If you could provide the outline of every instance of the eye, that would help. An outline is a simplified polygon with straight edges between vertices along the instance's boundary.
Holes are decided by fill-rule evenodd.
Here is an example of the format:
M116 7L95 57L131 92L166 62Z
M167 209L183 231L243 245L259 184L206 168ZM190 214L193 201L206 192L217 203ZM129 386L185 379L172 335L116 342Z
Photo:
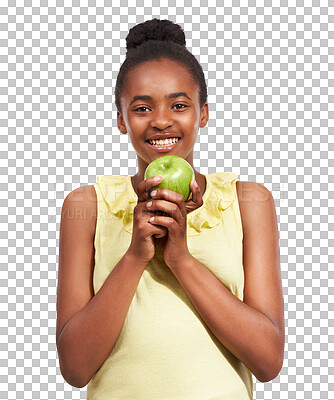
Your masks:
M177 104L176 104L172 107L177 107L178 110L181 110L188 107L189 106L179 103ZM145 106L141 106L143 107L139 107L133 110L136 112L145 112L145 109L149 110L149 108ZM177 106L182 106L180 107Z
M176 108L178 109L182 109L188 107L186 105L179 103L181 104L177 104L173 107L180 106L182 106L182 108Z
M139 107L136 109L133 110L135 111L142 111L144 109L148 109L148 107L142 106L144 107Z

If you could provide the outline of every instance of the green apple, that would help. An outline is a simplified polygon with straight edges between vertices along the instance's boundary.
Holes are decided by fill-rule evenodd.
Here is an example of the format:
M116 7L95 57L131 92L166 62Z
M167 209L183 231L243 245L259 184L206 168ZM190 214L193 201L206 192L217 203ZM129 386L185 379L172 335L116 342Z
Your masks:
M155 176L161 176L163 180L160 184L152 188L149 193L149 198L152 190L159 188L165 188L181 194L184 198L187 201L191 192L190 186L190 182L195 179L194 171L191 165L186 160L181 157L172 155L166 155L168 156L163 156L156 159L149 164L145 170L144 179Z

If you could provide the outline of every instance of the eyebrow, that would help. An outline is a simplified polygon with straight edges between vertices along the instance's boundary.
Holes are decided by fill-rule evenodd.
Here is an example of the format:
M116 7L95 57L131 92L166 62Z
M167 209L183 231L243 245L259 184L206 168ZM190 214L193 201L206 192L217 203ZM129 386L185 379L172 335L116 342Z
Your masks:
M166 96L168 99L173 98L175 98L183 96L187 98L192 101L192 99L185 93L187 92L180 92L176 93L172 93ZM130 104L130 105L136 101L139 100L153 100L151 96L145 95L137 95L135 96L134 96Z

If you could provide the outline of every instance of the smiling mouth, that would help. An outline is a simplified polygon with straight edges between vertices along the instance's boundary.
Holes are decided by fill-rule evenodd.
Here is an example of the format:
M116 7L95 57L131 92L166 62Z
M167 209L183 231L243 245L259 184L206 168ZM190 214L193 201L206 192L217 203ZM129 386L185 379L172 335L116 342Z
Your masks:
M172 145L178 142L181 138L174 137L176 138L170 138L161 140L157 140L151 139L147 140L147 144L148 143L152 146L158 147L162 147L166 146L167 147Z
M166 153L171 151L178 146L178 143L183 139L179 138L172 138L172 140L166 139L161 141L153 140L147 140L146 143L153 151L160 153Z

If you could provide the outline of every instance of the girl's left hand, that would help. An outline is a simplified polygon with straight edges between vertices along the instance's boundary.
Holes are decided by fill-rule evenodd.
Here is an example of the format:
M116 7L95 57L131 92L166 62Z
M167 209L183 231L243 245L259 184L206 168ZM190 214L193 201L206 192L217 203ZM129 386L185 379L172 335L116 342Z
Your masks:
M193 196L186 202L181 194L171 190L158 188L155 193L151 191L151 206L147 202L147 209L154 212L158 211L169 214L168 216L154 215L153 220L149 220L150 223L163 226L167 228L168 234L164 237L158 240L162 246L164 259L169 268L180 266L180 262L191 255L188 249L186 232L187 222L187 216L188 212L195 210L203 205L203 199L199 188L196 182L191 180L190 187Z

